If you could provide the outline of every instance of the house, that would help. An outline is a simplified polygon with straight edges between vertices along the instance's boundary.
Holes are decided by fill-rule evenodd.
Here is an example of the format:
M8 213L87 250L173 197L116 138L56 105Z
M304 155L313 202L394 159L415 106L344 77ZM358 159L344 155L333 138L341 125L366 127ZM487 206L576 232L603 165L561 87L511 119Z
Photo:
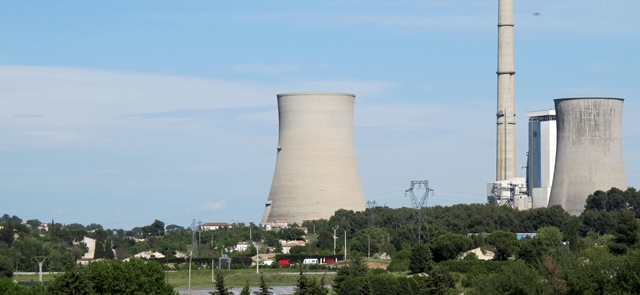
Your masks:
M136 243L140 242L144 242L145 240L146 239L138 238L137 238L133 236L128 236L124 238L129 239L135 241Z
M280 240L280 243L282 247L282 254L290 254L290 250L292 247L305 246L306 246L306 242L297 240L291 241Z
M147 259L156 258L166 258L164 257L166 256L159 252L144 251L134 255L134 257L139 258Z
M266 265L272 265L274 259L276 255L276 253L270 253L266 254L263 254L255 255L251 257L252 261L252 265L256 265L255 264L257 261L261 263L259 264Z
M94 260L96 247L96 240L85 236L81 242L85 244L87 247L88 251L81 256L77 261L77 263L81 265L85 265ZM72 244L76 245L80 243L79 242L75 242Z
M217 230L221 228L228 228L232 227L232 225L228 223L222 222L208 222L200 225L200 230L205 231Z
M49 231L49 224L47 223L43 223L39 225L38 228L41 231Z
M178 258L184 258L188 257L188 254L184 252L178 251L175 252L175 257Z
M268 230L281 229L288 228L288 223L285 221L280 220L276 220L273 222L262 223L260 224L263 230Z
M234 251L240 251L238 252L246 251L248 249L249 245L247 242L238 242L234 248Z

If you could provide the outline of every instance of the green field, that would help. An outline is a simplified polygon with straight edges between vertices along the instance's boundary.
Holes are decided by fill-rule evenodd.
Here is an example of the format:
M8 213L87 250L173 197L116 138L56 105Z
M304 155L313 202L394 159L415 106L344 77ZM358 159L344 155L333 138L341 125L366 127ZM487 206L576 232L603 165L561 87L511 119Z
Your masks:
M242 269L240 270L224 270L223 274L226 287L242 287L248 282L250 286L259 286L260 282L260 275L263 275L268 286L289 286L296 285L300 274L294 269L268 269L260 270L260 274L256 274L256 269ZM211 269L207 270L200 270L192 271L191 284L191 289L208 289L213 288ZM171 272L167 273L170 284L179 289L183 289L188 287L188 271L182 271ZM329 274L325 275L325 284L331 284L336 274ZM309 275L320 280L323 272L319 271L306 273Z

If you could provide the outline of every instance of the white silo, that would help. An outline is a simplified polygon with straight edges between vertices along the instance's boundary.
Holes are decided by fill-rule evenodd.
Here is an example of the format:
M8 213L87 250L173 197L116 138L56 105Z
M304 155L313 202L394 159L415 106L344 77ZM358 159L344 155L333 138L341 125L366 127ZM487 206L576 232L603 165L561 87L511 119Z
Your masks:
M588 97L555 99L557 126L557 151L553 184L549 201L549 206L560 205L569 213L573 215L579 215L583 212L587 196L598 190L608 190L613 187L625 190L627 186L624 171L622 148L622 123L623 99L613 98Z
M277 95L279 116L279 136L276 165L271 188L262 220L263 225L273 223L300 223L304 220L321 219L328 219L339 209L361 211L365 209L365 202L356 164L353 133L353 122L355 95L340 93L287 93Z
M526 113L529 119L529 145L527 169L527 189L532 199L533 208L547 207L552 185L555 165L557 140L556 114L555 110L544 110Z

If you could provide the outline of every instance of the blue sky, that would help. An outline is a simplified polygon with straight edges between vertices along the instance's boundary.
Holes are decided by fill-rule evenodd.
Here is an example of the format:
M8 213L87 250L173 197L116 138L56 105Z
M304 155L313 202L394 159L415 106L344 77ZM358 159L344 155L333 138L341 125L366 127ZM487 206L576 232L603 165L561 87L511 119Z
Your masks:
M393 207L411 206L411 202L403 196L411 180L428 179L435 193L428 204L485 203L486 183L495 178L495 111L496 107L497 1L466 0L450 1L351 1L3 1L0 5L0 198L0 212L30 219L68 223L99 223L111 229L147 225L157 218L168 224L189 225L192 220L259 223L270 187L275 162L278 131L276 94L288 92L355 92L355 142L358 165L366 200ZM515 0L515 48L518 167L526 166L526 111L553 108L554 97L605 96L625 98L623 141L627 183L637 187L640 182L640 120L636 114L640 109L640 17L640 2L633 0L549 0L527 1Z

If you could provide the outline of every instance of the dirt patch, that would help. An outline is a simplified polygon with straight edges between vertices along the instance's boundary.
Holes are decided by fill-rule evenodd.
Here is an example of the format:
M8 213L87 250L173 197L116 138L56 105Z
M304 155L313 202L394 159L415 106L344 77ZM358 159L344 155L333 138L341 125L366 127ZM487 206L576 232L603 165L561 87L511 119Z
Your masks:
M389 264L388 262L371 261L367 261L369 262L366 262L367 266L371 269L386 269Z

